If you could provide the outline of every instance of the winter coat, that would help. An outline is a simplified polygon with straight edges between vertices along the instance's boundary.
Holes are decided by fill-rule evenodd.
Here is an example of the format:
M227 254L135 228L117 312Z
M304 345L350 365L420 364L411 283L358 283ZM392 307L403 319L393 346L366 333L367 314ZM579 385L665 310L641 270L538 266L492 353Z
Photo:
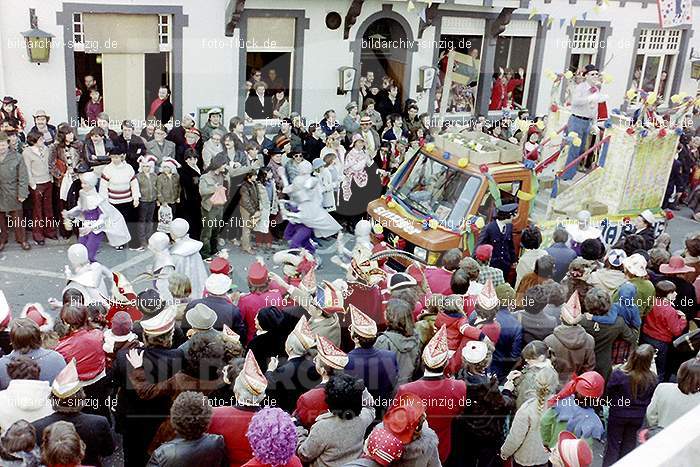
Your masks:
M416 368L420 366L421 350L421 346L417 335L407 336L392 330L388 330L378 336L374 346L377 349L383 349L395 352L398 363L398 377L397 384L400 385L413 381Z
M400 459L391 463L392 467L441 467L438 452L438 437L434 430L430 428L428 423L424 421L420 436L404 446L404 453ZM379 423L374 429L384 429L383 423Z
M461 352L468 341L475 340L482 340L483 334L480 330L470 326L465 328L465 333L461 333L460 329L464 324L468 324L468 320L466 316L459 314L447 314L440 310L435 321L435 328L439 329L444 325L446 326L448 345L449 350L454 351L454 353L449 361L445 371L448 375L456 373L462 366Z
M516 413L511 423L511 427L504 443L501 449L501 455L506 458L513 456L515 461L520 465L526 466L547 464L549 457L549 453L544 449L542 438L540 432L540 419L546 407L539 407L537 398L531 398L522 404Z
M250 459L254 455L247 438L246 434L251 418L262 408L258 406L237 406L225 406L214 408L210 426L206 432L223 436L228 456L229 467L239 467Z
M503 308L497 312L495 319L500 325L500 334L493 353L493 359L489 370L495 373L500 381L505 378L520 357L523 344L523 328L516 316L507 309Z
M348 353L348 362L343 371L359 379L363 380L367 389L376 400L389 401L392 397L397 386L398 370L397 358L396 353L392 351L374 348L365 349L361 348L356 348Z
M462 413L466 404L467 386L463 380L453 378L426 376L418 380L401 386L397 392L397 398L403 394L412 393L423 399L426 409L427 422L435 431L439 440L439 455L442 463L446 460L452 450L452 439L453 419Z
M29 177L26 165L18 152L10 150L0 162L0 193L0 212L6 212L17 211L22 209L22 204L18 199L26 200L29 195Z
M635 303L639 306L640 314L642 319L650 312L654 304L655 290L654 284L646 278L634 278L627 280L636 287L637 291L635 298ZM616 290L612 297L611 303L615 303L619 302L619 294Z
M53 409L49 399L51 393L51 389L48 382L37 380L24 380L16 379L11 380L6 390L0 391L0 430L4 433L14 423L19 420L23 419L31 423L53 413Z
M102 348L103 344L103 334L101 330L83 328L71 333L61 339L55 350L63 356L65 361L69 362L74 358L76 359L78 374L81 381L85 382L93 379L105 371L106 365L106 357Z
M603 268L595 271L589 276L588 283L592 286L608 292L612 296L618 288L626 282L627 282L627 278L624 272L612 269Z
M549 360L547 360L542 364L529 366L522 370L522 375L516 381L515 391L517 395L516 403L516 407L519 408L529 399L536 396L537 392L537 384L536 377L542 371L546 379L549 389L549 394L554 394L559 386L559 376Z
M110 457L114 451L116 446L115 441L112 435L112 429L108 420L104 416L84 413L80 412L76 413L59 413L57 412L31 423L36 430L37 445L41 445L43 432L45 428L58 421L65 421L73 424L79 436L85 444L85 455L82 461L87 465L101 465L100 461L100 457Z
M557 445L559 434L563 431L568 431L574 434L578 439L583 439L592 447L593 439L602 440L604 435L604 431L603 424L593 408L589 408L581 407L576 404L575 397L573 395L561 400L554 406L545 411L540 421L540 433L545 447L552 449Z
M677 337L682 334L687 325L687 321L684 315L679 315L675 308L665 301L659 300L655 304L650 313L645 317L642 328L642 333L649 337L663 342L670 343Z
M164 173L158 174L156 182L157 200L161 205L168 204L175 204L180 199L180 182L178 173L174 172L169 176Z
M523 329L523 337L522 342L524 346L534 340L543 340L552 333L554 329L557 325L557 321L551 316L540 311L539 313L532 313L522 310L515 313L516 317L521 324Z
M37 348L25 353L21 353L16 350L0 358L0 389L6 389L10 381L7 371L7 364L14 358L21 356L26 356L30 358L40 366L40 373L39 380L46 381L51 385L54 379L62 369L66 366L66 362L61 354L55 351L42 348Z
M613 324L601 324L584 318L581 323L582 327L594 338L595 344L595 353L596 363L595 370L607 380L609 375L612 363L612 351L613 343L618 339L622 339L634 346L637 341L637 334L630 328L625 323L622 317L618 316Z
M365 432L375 418L375 409L371 407L363 407L359 415L351 419L343 419L329 412L319 416L308 432L308 436L300 438L297 450L297 454L302 462L306 463L311 467L330 467L339 466L345 463L358 458L361 454Z
M219 435L205 434L201 438L194 440L186 440L181 438L177 438L160 446L153 454L148 462L147 467L189 467L195 465L204 465L208 467L224 467L229 465L223 438Z
M556 327L553 331L551 335L546 337L544 341L552 352L552 362L559 375L560 384L562 385L569 381L573 372L579 375L587 371L592 371L596 366L595 342L592 336L586 332L584 328L579 325L572 326L563 324Z
M316 371L314 362L309 355L302 357L289 358L285 363L280 365L272 372L268 371L265 375L268 381L267 391L266 392L272 406L278 407L290 413L294 410L298 398L307 391L314 388L321 382L321 378Z
M553 243L550 247L545 250L549 256L551 256L554 260L555 266L553 278L556 282L560 282L563 279L567 272L570 264L577 256L576 252L564 243Z
M260 211L260 203L257 186L255 182L244 182L240 188L240 207L246 211L247 211L249 215L253 215L255 213Z

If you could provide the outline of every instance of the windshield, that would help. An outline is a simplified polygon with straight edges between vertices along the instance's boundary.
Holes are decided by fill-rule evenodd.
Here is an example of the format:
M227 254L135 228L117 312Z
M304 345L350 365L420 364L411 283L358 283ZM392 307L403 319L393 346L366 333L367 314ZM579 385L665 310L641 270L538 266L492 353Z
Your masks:
M410 162L405 172L400 178L394 180L394 184L396 195L409 206L425 215L429 215L436 219L449 228L458 228L463 222L473 201L479 190L482 180L478 177L448 166L421 153L417 152Z

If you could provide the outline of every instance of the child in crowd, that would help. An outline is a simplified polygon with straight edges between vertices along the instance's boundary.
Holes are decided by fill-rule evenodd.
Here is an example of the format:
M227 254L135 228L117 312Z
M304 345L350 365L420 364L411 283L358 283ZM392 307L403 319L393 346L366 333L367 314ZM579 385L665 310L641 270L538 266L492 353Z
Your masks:
M136 176L139 186L141 196L138 209L137 237L139 246L137 248L138 251L144 250L147 240L155 230L153 223L157 196L157 177L154 171L157 158L151 154L146 156L142 156L138 159L139 165L139 171Z
M104 110L102 98L100 92L97 88L92 88L90 91L90 100L87 104L85 109L87 121L87 126L93 126L96 122L99 114L103 112Z
M671 375L665 370L668 357L668 353L674 338L681 335L687 327L687 321L684 313L674 307L674 301L676 297L676 287L671 281L663 280L656 283L656 297L651 311L645 318L642 326L640 342L649 344L657 350L656 357L656 368L659 382L667 382Z
M158 231L169 232L169 224L173 217L173 213L172 209L174 204L179 203L180 199L180 183L178 171L176 170L182 166L174 159L166 156L161 163L161 171L158 175L156 183L157 199L157 205L159 206L158 217L159 220Z

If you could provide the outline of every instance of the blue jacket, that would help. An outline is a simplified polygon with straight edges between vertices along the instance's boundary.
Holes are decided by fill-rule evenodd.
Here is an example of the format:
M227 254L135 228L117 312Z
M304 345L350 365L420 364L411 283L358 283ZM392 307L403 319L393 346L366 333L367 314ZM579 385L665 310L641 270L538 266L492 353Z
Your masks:
M577 256L576 252L565 244L563 243L554 243L544 251L554 259L555 267L553 278L556 282L560 282L563 279L567 272L570 264Z
M398 366L396 354L394 351L372 348L369 349L357 348L348 353L349 361L345 368L345 372L358 378L363 379L367 389L375 399L380 398L386 400L392 398L398 381Z
M515 262L515 253L513 241L513 229L512 224L506 224L505 233L501 232L496 221L493 220L481 231L476 246L477 247L483 244L488 244L493 246L493 250L490 265L506 271L510 269L511 265Z
M501 328L500 334L494 350L492 362L489 368L489 372L497 375L499 381L503 381L518 360L519 360L523 346L522 341L522 326L515 315L505 308L501 308L496 314L495 321L498 322ZM470 325L474 323L477 317L476 312L472 312L469 318Z

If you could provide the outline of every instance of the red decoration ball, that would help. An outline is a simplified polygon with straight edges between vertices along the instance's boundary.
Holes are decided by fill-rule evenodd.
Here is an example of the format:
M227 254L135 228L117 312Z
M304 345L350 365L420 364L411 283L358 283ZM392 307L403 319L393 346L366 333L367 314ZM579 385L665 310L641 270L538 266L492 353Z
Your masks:
M482 174L485 174L489 172L489 168L487 164L483 164L479 166L479 169Z
M633 135L635 132L634 128L631 127L626 130L626 131L628 135Z
M558 112L558 106L556 104L552 104L550 108L551 112L555 113Z

